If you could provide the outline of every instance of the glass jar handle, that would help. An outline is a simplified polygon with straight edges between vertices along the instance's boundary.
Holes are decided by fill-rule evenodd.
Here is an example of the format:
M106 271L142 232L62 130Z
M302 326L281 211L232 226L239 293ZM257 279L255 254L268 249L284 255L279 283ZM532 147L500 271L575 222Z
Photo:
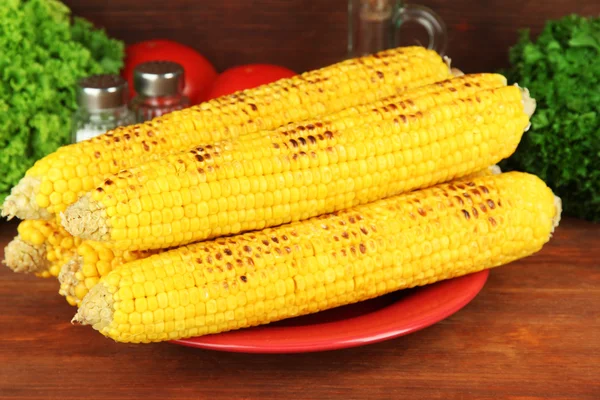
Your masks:
M412 4L402 4L396 11L393 18L394 34L394 43L398 37L398 31L404 22L415 22L424 27L428 34L429 38L429 43L426 48L433 49L441 55L444 55L447 43L447 32L445 23L437 14L430 9L424 6ZM393 45L399 46L398 42Z

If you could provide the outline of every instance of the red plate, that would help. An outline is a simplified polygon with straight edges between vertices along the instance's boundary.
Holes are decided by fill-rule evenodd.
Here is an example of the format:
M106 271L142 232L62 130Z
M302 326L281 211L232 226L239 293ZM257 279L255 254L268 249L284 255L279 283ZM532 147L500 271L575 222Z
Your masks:
M425 328L446 318L459 310L471 301L482 289L489 274L488 269L480 272L418 288L399 291L371 300L262 326L223 333L173 341L172 343L199 348L233 352L256 353L294 353L322 351L354 347L378 342L402 336Z

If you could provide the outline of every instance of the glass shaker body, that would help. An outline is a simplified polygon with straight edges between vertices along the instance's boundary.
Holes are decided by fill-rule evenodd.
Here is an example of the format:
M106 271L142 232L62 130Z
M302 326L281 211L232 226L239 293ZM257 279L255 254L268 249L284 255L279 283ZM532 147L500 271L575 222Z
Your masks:
M137 122L143 122L168 113L188 107L190 103L189 99L183 95L184 79L184 70L179 64L167 61L153 61L139 64L134 70L134 87L137 95L130 101L130 107L134 114Z
M102 134L116 127L130 125L136 122L134 116L127 107L127 82L117 75L95 75L80 80L78 88L78 110L73 114L72 127L72 143L83 141Z
M136 122L143 122L168 113L185 108L190 107L190 102L188 98L182 95L166 96L159 96L161 97L138 95L130 102L130 107L135 116Z
M93 137L97 136L117 127L131 125L135 123L135 118L132 112L127 108L127 104L114 109L100 110L92 110L80 109L73 115L73 135L72 142L74 143L89 139Z

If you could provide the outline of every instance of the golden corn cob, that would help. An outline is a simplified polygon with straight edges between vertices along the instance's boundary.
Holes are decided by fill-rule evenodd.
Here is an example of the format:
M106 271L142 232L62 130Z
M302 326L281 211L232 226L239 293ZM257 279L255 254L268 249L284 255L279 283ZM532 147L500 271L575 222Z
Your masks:
M273 226L347 208L415 189L426 187L477 171L512 154L530 120L523 107L530 99L516 86L479 90L473 82L481 77L464 76L431 86L439 89L433 92L427 87L411 91L412 96L407 100L374 109L368 114L355 115L330 121L309 123L293 128L283 127L271 133L221 142L172 155L116 174L68 208L64 215L63 226L72 234L86 239L109 242L116 248L132 250L166 248L214 237ZM428 92L421 96L413 96L421 92ZM411 109L408 115L403 109Z
M446 79L451 76L449 68L438 54L421 47L406 47L386 51L370 56L349 60L287 79L212 100L191 108L171 113L142 124L119 128L87 141L64 147L38 161L12 191L3 204L2 216L16 216L22 219L50 219L76 200L79 195L96 187L104 175L137 165L143 162L162 157L163 153L254 132L273 129L287 122L312 118L341 110L348 107L371 102L411 88Z
M5 247L5 258L4 263L15 272L32 273L41 277L58 276L61 266L74 256L75 247L81 240L73 237L54 221L26 220L20 223L17 229L19 234Z
M102 278L84 299L74 320L91 325L102 334L120 342L152 342L184 338L248 327L315 312L368 299L401 289L424 285L501 265L537 252L549 239L560 218L560 201L538 177L524 173L513 172L460 181L393 197L336 213L261 231L186 246L123 265Z
M144 258L156 253L156 251L127 251L115 250L103 243L86 240L84 240L77 248L74 256L62 265L58 278L60 283L59 293L64 296L71 305L78 305L91 287L98 283L100 277L104 276L118 266L125 263Z
M67 298L68 302L73 305L79 305L81 301L88 292L90 288L99 282L100 278L104 276L117 267L128 262L145 258L157 252L155 251L126 251L112 250L104 244L100 242L88 241L85 241L78 247L76 256L63 266L59 275L60 288L59 293ZM474 173L464 179L471 179L477 177L490 175L499 173L499 168L495 165Z
M15 269L19 271L29 271L34 268L38 274L42 274L46 276L56 276L61 263L53 262L58 259L63 260L53 253L62 249L68 254L72 254L73 243L70 235L61 228L59 232L56 233L50 238L53 243L49 246L38 243L38 249L34 249L29 245L24 245L20 243L21 239L17 238L14 243L10 246L11 254L19 257L11 257L12 262L16 262ZM74 285L79 287L78 291L83 294L84 290L81 281L96 275L88 276L82 276L79 272L80 261L74 260L64 267L63 280L67 286L62 289L63 293L74 293ZM472 82L479 88L494 87L503 84L503 78L497 75L482 75ZM372 107L378 107L383 108L391 103L389 101L378 101L367 106L349 109L338 113L338 117L347 117L355 115L360 112L365 112ZM50 260L43 259L35 264L27 267L22 265L25 260L30 261L43 254L47 254ZM420 95L434 92L437 86L429 86L420 91ZM413 104L408 103L408 110L415 112L420 110ZM393 99L400 101L406 100L408 96L395 96ZM135 254L136 257L141 257L145 253L135 252L131 252L130 255ZM61 240L66 240L67 246L59 246ZM94 265L88 265L87 272L97 267ZM80 280L76 279L73 275L77 270ZM42 221L38 221L33 224L46 224ZM121 260L121 256L115 256L115 260ZM52 273L47 270L52 264ZM46 247L51 250L55 251L46 252ZM27 226L27 222L21 226ZM443 82L440 86L444 86Z

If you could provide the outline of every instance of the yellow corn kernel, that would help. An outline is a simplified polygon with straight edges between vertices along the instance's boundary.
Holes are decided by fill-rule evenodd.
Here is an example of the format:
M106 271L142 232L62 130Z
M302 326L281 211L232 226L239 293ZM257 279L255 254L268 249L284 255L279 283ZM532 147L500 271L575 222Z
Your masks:
M82 298L87 294L89 290L85 285L83 282L80 282L75 288L75 295L74 299L76 303L78 301L75 299Z
M77 302L73 296L66 296L66 299L68 303L72 306L76 306L78 305Z
M50 206L50 201L48 196L44 194L40 193L38 193L35 199L37 204L42 208L46 208Z

